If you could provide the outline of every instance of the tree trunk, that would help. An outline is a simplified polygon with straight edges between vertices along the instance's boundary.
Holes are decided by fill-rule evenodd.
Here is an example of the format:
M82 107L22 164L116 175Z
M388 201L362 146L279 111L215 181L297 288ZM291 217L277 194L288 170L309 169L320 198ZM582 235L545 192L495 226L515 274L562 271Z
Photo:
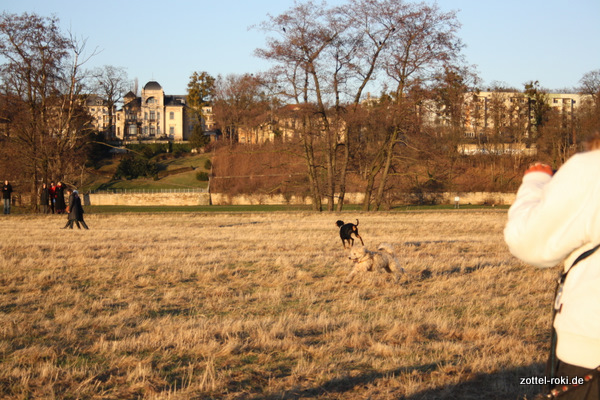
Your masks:
M336 209L339 213L342 211L344 203L346 188L346 178L350 156L349 147L349 130L346 133L346 142L344 145L344 150L339 180L339 196Z
M376 198L375 209L377 211L379 211L383 200L383 196L385 191L385 186L389 173L393 156L393 149L398 137L398 132L395 128L386 150L386 157L381 179L377 192Z
M322 206L320 189L319 184L314 155L314 148L311 133L308 133L306 116L303 120L303 127L302 138L305 154L305 159L307 167L310 189L313 201L313 211L322 211Z

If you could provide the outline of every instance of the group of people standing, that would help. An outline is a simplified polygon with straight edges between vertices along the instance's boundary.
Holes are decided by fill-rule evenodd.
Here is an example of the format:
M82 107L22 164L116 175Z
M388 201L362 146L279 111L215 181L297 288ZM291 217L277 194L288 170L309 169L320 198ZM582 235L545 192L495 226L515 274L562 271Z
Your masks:
M65 201L65 188L61 181L56 185L52 181L49 187L46 183L43 183L40 193L40 209L43 214L51 213L62 214L67 213L67 205Z

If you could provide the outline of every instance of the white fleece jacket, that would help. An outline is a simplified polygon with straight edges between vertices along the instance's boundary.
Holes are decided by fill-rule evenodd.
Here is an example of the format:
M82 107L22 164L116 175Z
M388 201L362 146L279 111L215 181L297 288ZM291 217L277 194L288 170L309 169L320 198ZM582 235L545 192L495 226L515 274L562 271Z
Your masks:
M512 254L527 263L543 268L555 266L564 259L565 271L569 269L575 259L582 253L600 243L600 149L575 155L565 163L553 177L541 172L533 172L525 175L514 202L508 213L508 220L504 232L505 240ZM587 368L597 368L600 364L600 249L592 255L577 264L567 277L561 298L562 306L556 317L554 325L557 332L557 357L567 363Z

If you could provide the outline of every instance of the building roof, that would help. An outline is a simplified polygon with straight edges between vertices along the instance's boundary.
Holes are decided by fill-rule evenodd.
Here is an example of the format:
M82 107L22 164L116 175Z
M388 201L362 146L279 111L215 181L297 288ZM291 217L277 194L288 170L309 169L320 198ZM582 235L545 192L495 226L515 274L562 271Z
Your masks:
M164 98L164 105L167 106L185 106L186 102L186 96L176 95L165 95Z
M126 109L130 110L135 108L136 109L142 108L141 107L141 98L137 97L128 102L123 105L122 109Z
M154 81L150 81L144 86L144 90L162 90L162 87L158 82Z
M95 94L91 94L86 97L86 105L91 107L92 106L103 106L107 104L107 103L104 99L99 96Z

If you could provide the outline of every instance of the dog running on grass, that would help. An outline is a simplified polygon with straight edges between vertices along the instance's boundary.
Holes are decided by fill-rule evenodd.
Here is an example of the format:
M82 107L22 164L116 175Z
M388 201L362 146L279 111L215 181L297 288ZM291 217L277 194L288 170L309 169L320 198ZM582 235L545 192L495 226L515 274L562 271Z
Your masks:
M387 272L395 275L396 282L400 281L400 277L405 271L400 265L395 255L392 247L388 244L380 244L378 248L379 251L370 251L363 246L351 247L349 259L353 261L354 265L350 273L346 278L345 283L350 283L358 273L372 271L381 268Z
M346 241L349 245L349 247L352 247L354 243L354 239L352 237L352 233L360 240L362 245L364 246L364 242L358 232L358 226L359 222L357 218L357 224L347 223L345 224L343 221L339 220L335 223L338 226L340 235L344 248L346 248Z

